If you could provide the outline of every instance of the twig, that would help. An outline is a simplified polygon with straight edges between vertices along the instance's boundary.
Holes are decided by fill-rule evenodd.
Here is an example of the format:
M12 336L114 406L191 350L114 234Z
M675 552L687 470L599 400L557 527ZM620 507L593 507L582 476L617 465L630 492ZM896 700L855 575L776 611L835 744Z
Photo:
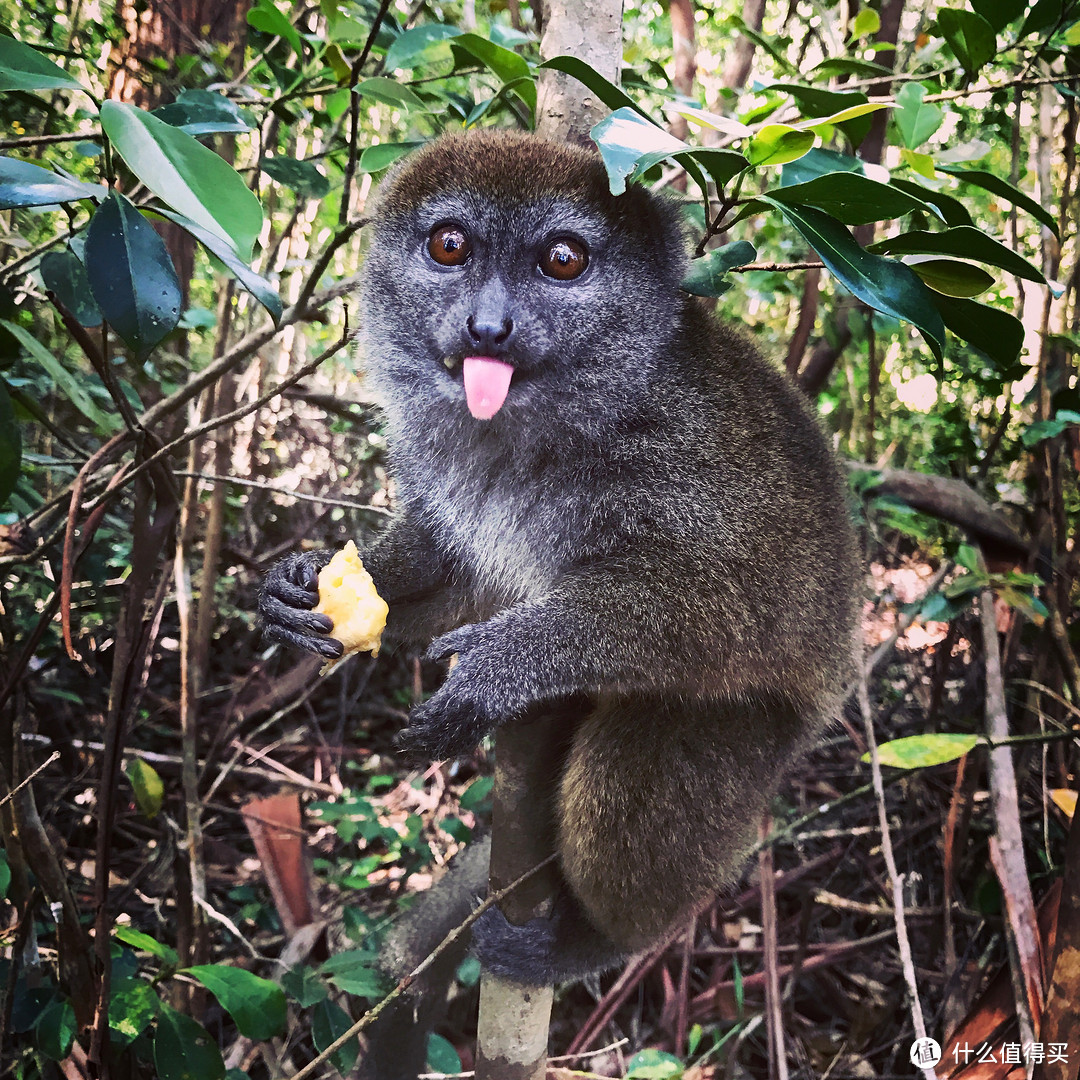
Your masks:
M176 476L205 480L209 482L230 484L262 490L278 494L297 501L305 501L338 508L361 510L381 515L388 515L392 512L386 508L367 503L362 503L351 500L322 495L313 495L284 489L269 483L233 476L226 476L196 471L174 470Z
M871 770L881 832L881 848L892 887L898 949L909 997L913 1025L917 1039L926 1039L926 1031L908 933L903 900L903 880L897 869L891 842L882 774L867 685L867 668L871 665L865 665L860 673L857 690L870 757ZM933 1066L921 1069L926 1080L938 1080Z
M989 785L996 823L996 835L990 840L990 856L1003 892L1016 962L1010 948L1010 968L1012 973L1021 1041L1026 1044L1033 1041L1039 1026L1042 999L1040 950L1034 905L1024 859L1016 780L1011 751L1007 746L995 746L990 752L988 761ZM1008 737L1008 722L993 594L989 589L982 589L979 600L986 668L986 729L990 739L999 740Z
M398 998L430 967L439 956L456 943L486 910L499 903L521 885L545 867L554 862L557 856L554 854L531 868L506 887L491 895L457 927L410 973L403 978L392 991L340 1036L319 1053L312 1061L291 1076L288 1080L306 1080L313 1075L317 1068L347 1043L375 1021L388 1005Z
M13 788L5 793L0 800L0 806L2 806L11 800L18 792L52 764L60 758L60 751L54 751L48 758L28 775L18 784Z

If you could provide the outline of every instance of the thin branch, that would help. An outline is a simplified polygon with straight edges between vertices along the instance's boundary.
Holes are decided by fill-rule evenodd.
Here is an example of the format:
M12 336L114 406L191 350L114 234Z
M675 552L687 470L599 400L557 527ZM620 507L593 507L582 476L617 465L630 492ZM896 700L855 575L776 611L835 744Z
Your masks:
M557 855L553 854L527 871L504 888L492 894L482 903L457 927L410 973L404 977L390 993L315 1057L312 1061L291 1076L288 1080L306 1080L314 1074L318 1067L362 1031L374 1023L385 1009L398 998L448 949L455 944L486 910L499 903L534 875L556 860Z
M905 915L902 878L898 871L892 847L881 767L873 721L866 676L867 667L865 664L859 675L857 691L860 709L863 717L866 740L869 748L873 787L875 792L881 835L881 848L892 887L898 949L909 998L913 1025L917 1039L926 1039L926 1028L921 1005ZM938 1080L933 1066L921 1069L926 1080Z

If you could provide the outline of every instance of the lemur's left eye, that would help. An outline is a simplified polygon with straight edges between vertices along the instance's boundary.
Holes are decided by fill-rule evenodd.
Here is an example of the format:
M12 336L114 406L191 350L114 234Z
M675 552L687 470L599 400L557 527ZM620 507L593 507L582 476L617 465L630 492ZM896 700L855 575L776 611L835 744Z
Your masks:
M554 279L564 281L571 280L581 275L588 265L588 255L584 245L574 239L560 238L551 243L541 256L539 266L542 273Z
M435 261L444 266L458 266L466 261L471 251L471 247L468 237L463 229L455 225L443 225L433 231L428 242L428 252Z

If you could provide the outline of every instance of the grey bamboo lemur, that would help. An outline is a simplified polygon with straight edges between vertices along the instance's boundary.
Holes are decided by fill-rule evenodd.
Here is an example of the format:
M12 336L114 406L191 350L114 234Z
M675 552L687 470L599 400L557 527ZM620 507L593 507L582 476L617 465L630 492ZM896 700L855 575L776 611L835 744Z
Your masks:
M602 968L656 940L737 876L766 802L793 759L830 717L852 656L858 563L838 469L800 394L749 345L678 288L688 263L679 206L638 186L614 198L598 155L523 135L486 131L444 136L407 159L381 186L361 286L362 357L385 406L399 506L391 525L362 556L390 610L388 636L409 642L431 641L430 657L459 657L439 691L413 711L402 745L434 759L466 752L495 727L556 709L573 716L561 777L552 777L554 826L565 888L552 919L520 928L490 917L478 937L483 962L525 981L544 983ZM316 574L328 552L289 557L269 572L259 606L270 637L329 656L339 654L326 617L313 614Z

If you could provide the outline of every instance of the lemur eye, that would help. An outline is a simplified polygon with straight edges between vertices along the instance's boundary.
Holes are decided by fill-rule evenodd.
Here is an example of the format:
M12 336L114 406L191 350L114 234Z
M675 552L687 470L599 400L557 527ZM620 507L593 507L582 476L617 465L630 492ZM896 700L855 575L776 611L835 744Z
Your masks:
M429 238L427 248L430 255L438 263L445 266L455 266L462 265L470 255L471 247L467 234L457 225L444 225L436 228Z
M541 256L539 266L542 273L557 280L571 280L581 275L588 265L588 256L584 245L573 239L561 238L551 243Z

